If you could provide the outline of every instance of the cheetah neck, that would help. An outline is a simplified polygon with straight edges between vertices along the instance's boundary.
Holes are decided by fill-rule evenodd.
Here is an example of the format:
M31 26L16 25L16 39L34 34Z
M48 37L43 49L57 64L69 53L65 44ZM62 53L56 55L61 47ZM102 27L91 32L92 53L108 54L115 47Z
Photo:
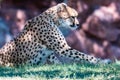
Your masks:
M41 14L44 18L45 16L44 20L49 23L53 22L55 24L53 25L59 26L60 24L60 18L61 20L59 13L65 9L65 6L61 5L56 5L58 6L55 6L51 8L50 8Z

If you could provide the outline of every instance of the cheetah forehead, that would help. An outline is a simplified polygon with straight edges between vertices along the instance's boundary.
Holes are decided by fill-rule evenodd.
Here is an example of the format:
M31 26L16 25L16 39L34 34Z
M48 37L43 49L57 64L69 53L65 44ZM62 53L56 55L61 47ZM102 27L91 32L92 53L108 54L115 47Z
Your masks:
M44 13L48 15L49 14L55 16L53 15L59 14L59 17L64 17L63 15L67 16L66 17L67 19L69 15L70 16L76 16L77 18L78 14L77 11L74 9L68 6L67 4L63 3L59 3L59 4L50 8L44 12L43 13L42 15L44 15Z
M57 5L57 10L59 11L57 12L59 14L60 17L64 17L67 18L68 16L74 16L77 17L78 15L77 11L74 9L70 7L67 4L64 3L61 3ZM66 15L66 17L64 15ZM67 16L67 15L69 15Z

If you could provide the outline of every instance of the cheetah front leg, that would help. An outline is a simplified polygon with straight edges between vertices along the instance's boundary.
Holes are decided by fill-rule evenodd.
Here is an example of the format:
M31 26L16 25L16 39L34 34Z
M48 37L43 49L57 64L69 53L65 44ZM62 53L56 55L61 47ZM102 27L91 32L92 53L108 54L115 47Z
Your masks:
M84 53L83 53L71 48L69 48L65 50L59 53L59 54L61 57L64 56L67 58L77 61L82 61L80 60L84 61L83 60L90 62L91 63L97 64L95 63L99 64L98 63L102 64L100 63L104 64L108 64L113 62L109 59L105 59L103 60L99 58L93 57L95 56L88 55Z
M50 27L51 32L52 31L51 33L49 32L48 31L49 35L49 38L45 39L44 40L46 44L46 46L50 49L54 51L59 55L62 57L63 56L70 59L77 61L79 61L83 60L87 61L91 63L110 63L105 61L90 55L88 55L84 53L83 53L71 48L67 43L63 35L59 29L58 29L56 25L52 25L49 23L44 22ZM47 37L47 35L44 35L44 37ZM54 32L53 34L52 32L53 32Z
M56 53L53 53L47 57L47 64L62 64L58 57L54 54Z

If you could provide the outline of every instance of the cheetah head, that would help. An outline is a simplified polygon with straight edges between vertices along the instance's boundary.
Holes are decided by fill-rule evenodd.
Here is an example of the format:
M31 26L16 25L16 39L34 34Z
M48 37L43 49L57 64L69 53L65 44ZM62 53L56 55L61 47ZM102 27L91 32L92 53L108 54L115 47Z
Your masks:
M62 27L67 28L68 28L72 30L77 29L79 24L79 22L77 18L78 14L76 10L70 7L66 4L65 3L61 3L57 5L57 8L58 12L57 13L58 17L58 21L60 25L57 27L64 28Z

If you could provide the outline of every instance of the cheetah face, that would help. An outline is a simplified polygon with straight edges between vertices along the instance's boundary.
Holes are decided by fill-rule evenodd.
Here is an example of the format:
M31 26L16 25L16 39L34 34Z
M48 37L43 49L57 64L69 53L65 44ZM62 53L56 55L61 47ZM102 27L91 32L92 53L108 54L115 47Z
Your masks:
M79 22L77 18L78 14L76 10L70 7L63 3L57 6L59 6L59 9L61 9L58 13L59 20L60 26L58 27L63 27L72 29L73 30L78 28Z
M59 28L64 28L68 29L73 30L77 29L79 25L78 23L78 19L77 21L76 17L72 17L65 19L61 19L60 22ZM72 20L72 21L71 22L71 20ZM76 24L76 22L77 22L77 23Z

